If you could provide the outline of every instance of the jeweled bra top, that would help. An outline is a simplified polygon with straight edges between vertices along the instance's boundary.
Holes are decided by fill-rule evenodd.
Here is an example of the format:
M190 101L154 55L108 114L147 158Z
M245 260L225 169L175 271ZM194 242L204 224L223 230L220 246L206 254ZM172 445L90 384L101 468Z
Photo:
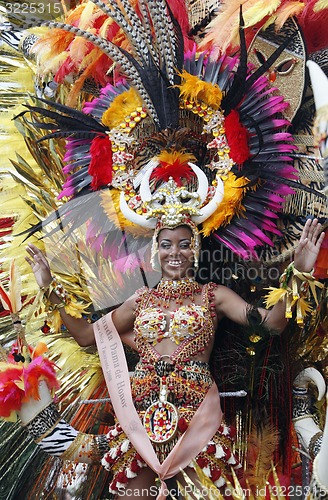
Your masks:
M157 361L161 356L153 346L167 338L179 346L170 357L172 361L185 361L190 359L200 352L204 351L210 339L215 334L212 316L215 316L213 291L216 286L213 282L202 287L193 280L180 280L172 283L176 286L176 292L168 291L165 281L161 291L162 280L156 289L142 288L138 292L136 315L134 326L135 341L141 358L147 361ZM174 300L178 303L175 311L166 311L170 300ZM201 294L201 304L194 304L194 295ZM178 300L190 297L191 303L182 305ZM186 294L185 288L189 289ZM167 320L167 313L170 318Z

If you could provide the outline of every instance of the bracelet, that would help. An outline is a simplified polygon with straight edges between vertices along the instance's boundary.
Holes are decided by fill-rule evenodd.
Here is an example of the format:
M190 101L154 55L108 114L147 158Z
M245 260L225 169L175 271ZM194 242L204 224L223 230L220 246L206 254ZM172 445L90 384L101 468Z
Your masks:
M72 298L69 294L65 289L63 285L58 281L56 277L53 277L51 284L52 291L57 295L57 297L61 299L63 303L67 305L67 304L71 302Z
M296 306L296 319L297 323L302 325L305 316L312 311L312 307L309 301L310 291L312 295L317 305L318 305L318 299L316 291L316 287L323 289L324 285L315 279L312 274L313 270L309 273L299 271L295 266L293 261L287 267L279 279L280 284L280 288L272 287L266 289L270 291L264 298L267 308L272 307L284 298L286 303L285 317L289 319L293 316L292 309L295 304ZM301 284L297 283L297 278L301 280ZM291 286L287 285L291 279Z
M48 333L51 331L60 331L62 322L59 310L64 309L67 314L75 318L81 318L83 313L87 313L87 309L89 304L85 305L84 303L76 301L74 297L67 291L57 277L53 276L50 284L46 287L40 287L40 291L39 294L42 295L42 301L44 305L44 311L48 314L44 324L41 328L43 333ZM50 297L52 292L62 301L58 304L50 301Z
M54 292L57 296L57 297L61 299L64 304L70 303L71 299L71 298L69 294L59 280L54 276L53 276L51 281L48 286L44 287L40 287L40 291L44 292L43 293L43 297L48 300L52 292ZM46 297L46 292L48 292L47 296Z

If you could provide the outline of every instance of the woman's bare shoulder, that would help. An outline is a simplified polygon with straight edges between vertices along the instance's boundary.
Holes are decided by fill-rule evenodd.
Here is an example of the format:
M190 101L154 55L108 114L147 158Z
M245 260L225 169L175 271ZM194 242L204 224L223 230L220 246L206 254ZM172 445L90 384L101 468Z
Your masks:
M225 316L236 322L240 324L245 324L246 322L247 302L234 291L231 289L223 285L218 285L213 289L214 298L214 302L217 314L221 318Z
M123 334L133 329L136 311L139 306L143 296L149 289L146 287L142 287L144 288L139 289L132 295L122 304L113 312L113 320L116 327L120 334Z

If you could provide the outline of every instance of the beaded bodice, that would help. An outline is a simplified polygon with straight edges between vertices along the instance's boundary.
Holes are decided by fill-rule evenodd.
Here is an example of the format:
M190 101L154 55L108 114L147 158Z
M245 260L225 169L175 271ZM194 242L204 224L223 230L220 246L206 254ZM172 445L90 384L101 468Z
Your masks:
M204 351L210 339L214 334L213 316L215 316L213 300L213 289L216 285L212 283L200 287L201 301L200 305L193 303L180 305L173 311L165 311L158 301L158 295L155 290L147 288L140 289L137 301L136 317L134 327L135 340L140 356L148 360L155 360L159 359L160 355L155 348L156 344L160 343L164 339L169 339L178 346L174 353L170 356L172 360L190 359L198 353Z
M181 306L176 310L169 313L170 318L167 323L166 314L158 307L149 307L141 311L135 321L135 331L151 344L155 345L167 337L178 345L185 339L198 334L206 326L207 320L207 309L203 305L192 305Z

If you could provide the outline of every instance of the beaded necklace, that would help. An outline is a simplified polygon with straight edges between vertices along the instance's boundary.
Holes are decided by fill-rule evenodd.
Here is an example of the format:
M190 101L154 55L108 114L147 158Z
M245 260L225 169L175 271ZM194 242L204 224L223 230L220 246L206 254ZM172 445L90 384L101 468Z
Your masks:
M185 298L191 299L191 301L194 301L194 296L200 294L202 290L202 286L192 278L183 278L179 280L173 280L162 278L158 284L156 289L152 290L152 295L156 297L159 301L159 305L168 310L171 301L175 301L177 305L182 305Z

